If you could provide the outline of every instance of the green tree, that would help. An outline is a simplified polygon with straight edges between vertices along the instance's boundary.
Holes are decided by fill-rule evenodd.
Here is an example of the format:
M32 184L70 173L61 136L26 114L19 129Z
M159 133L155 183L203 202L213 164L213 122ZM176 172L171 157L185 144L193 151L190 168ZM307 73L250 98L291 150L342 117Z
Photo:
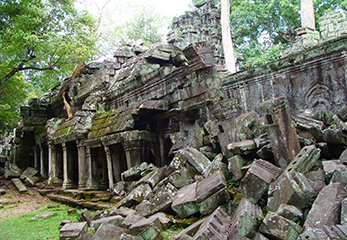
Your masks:
M114 8L109 9L103 14L99 30L100 36L98 43L99 48L97 53L100 55L107 55L121 45L131 44L138 40L142 40L147 47L153 44L162 43L168 27L171 21L170 19L155 11L153 7L147 6L143 6L131 5L126 2L116 4L118 5Z
M244 57L244 61L241 67L253 67L278 58L282 49L289 46L295 41L296 35L296 29L301 27L300 14L300 0L290 0L286 1L280 0L240 0L236 1L232 1L231 8L231 28L237 50L243 53ZM318 19L326 13L334 9L339 8L347 9L347 0L327 0L323 1L313 0L315 12L316 25L319 31Z
M90 15L85 12L79 12L75 9L73 0L1 0L0 5L0 115L0 130L9 129L14 126L20 117L19 111L20 107L28 97L28 95L32 97L41 94L46 91L63 78L71 75L76 64L85 61L92 57L95 51L94 45L96 40L95 29L95 21Z
M73 0L3 0L0 4L0 57L2 61L0 63L0 91L2 91L2 85L21 72L31 82L34 88L36 87L42 92L44 92L60 79L62 75L66 75L71 74L74 67L78 62L82 62L92 57L94 52L93 49L96 38L95 31L95 21L91 16L85 12L79 12L75 9Z

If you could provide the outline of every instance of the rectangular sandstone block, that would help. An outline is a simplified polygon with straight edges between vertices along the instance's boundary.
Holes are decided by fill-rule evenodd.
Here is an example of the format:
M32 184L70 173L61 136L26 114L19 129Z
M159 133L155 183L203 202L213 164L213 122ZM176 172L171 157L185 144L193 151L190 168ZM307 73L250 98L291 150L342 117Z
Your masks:
M15 178L11 180L14 185L15 185L19 192L26 192L27 190L27 189L23 183L22 183L20 179L16 178Z

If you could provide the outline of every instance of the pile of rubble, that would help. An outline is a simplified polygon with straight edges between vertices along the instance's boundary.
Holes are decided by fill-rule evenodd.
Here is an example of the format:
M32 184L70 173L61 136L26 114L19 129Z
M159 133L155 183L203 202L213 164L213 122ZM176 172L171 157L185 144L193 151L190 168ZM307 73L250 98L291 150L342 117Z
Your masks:
M169 166L158 168L151 164L143 163L122 173L122 180L115 185L114 192L118 201L113 209L98 212L92 216L87 209L78 216L79 222L64 222L60 235L61 239L71 238L86 239L138 239L137 235L144 239L163 239L162 232L174 223L189 219L189 226L171 238L174 239L347 239L347 162L346 137L347 132L346 117L341 112L337 114L327 111L306 111L295 118L290 115L285 99L281 98L262 103L262 117L255 112L246 113L238 118L237 131L241 141L229 144L228 149L234 155L226 160L218 147L218 142L205 141L206 145L198 150L190 147L177 150ZM206 140L214 124L210 123L204 127ZM88 225L96 231L94 236L87 232Z

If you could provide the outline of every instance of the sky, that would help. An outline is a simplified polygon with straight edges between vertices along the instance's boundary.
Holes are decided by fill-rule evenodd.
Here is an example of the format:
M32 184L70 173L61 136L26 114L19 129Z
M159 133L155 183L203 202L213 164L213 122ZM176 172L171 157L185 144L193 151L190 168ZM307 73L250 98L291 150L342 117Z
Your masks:
M99 7L101 8L107 1L106 9L111 9L118 4L123 4L121 3L127 2L132 5L140 5L153 6L157 11L166 16L172 17L182 15L185 11L189 11L192 4L192 0L111 0L108 2L108 0L80 0L81 4L88 7L88 11L93 12L93 11L97 12Z

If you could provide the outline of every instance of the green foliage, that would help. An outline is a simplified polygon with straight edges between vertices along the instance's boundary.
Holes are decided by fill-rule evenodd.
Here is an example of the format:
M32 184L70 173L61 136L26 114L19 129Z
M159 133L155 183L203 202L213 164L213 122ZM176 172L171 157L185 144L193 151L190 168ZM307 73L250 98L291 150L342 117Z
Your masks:
M301 27L301 22L300 11L301 5L299 0L290 0L286 1L280 0L239 0L231 2L231 13L230 18L233 40L238 51L242 53L244 59L240 66L243 68L254 67L277 59L280 55L282 49L289 46L295 41L296 35L296 29ZM331 0L323 1L313 0L315 12L316 24L318 30L319 28L318 19L326 13L337 8L341 8L346 10L347 4L347 0Z
M73 0L65 0L61 1L49 0L3 0L0 4L0 28L3 34L0 35L0 57L2 60L0 63L0 86L6 81L11 81L13 76L21 72L39 93L44 92L60 79L64 75L72 74L75 65L89 59L94 53L93 48L96 38L95 31L95 22L93 18L86 13L81 13L74 9Z
M0 239L13 240L40 239L58 239L59 233L59 226L63 219L68 219L72 221L76 221L76 216L83 210L80 210L75 213L71 214L67 211L72 208L63 204L61 204L54 208L48 208L47 206L43 206L38 210L27 213L17 215L13 215L7 218L0 218ZM54 212L58 213L54 215L45 219L36 219L30 222L30 219L39 214L43 213L45 212ZM5 207L4 209L0 211L6 211Z
M20 120L20 107L28 97L35 97L35 94L31 93L28 94L27 90L29 85L24 79L22 75L19 74L12 77L11 81L7 81L0 89L0 135L7 131L11 131L12 128L16 126L16 125Z
M166 34L166 30L165 26L169 26L170 19L162 15L154 10L153 7L139 6L127 4L119 4L116 8L106 12L103 18L103 22L99 30L101 34L98 44L99 46L99 54L104 55L108 54L116 49L118 46L123 45L132 44L138 40L142 40L146 46L151 46L152 44L163 43L163 38Z

